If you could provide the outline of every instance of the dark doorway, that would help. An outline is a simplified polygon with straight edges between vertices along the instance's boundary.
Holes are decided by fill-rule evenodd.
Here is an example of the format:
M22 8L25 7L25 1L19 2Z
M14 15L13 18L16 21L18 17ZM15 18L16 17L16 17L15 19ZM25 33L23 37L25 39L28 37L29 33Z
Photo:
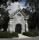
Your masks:
M21 33L21 24L17 24L15 30L15 32L20 33Z

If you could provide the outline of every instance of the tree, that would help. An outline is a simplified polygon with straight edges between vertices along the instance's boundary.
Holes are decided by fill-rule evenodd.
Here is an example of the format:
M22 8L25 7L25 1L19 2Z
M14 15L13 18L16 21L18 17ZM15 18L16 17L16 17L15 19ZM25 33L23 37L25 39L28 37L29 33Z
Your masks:
M6 2L9 0L0 0L0 5L5 3L6 6Z
M39 0L29 0L29 3L31 7L34 5L36 10L36 12L38 12L39 14Z
M9 19L9 13L6 11L4 10L6 9L0 8L0 29L3 28L5 32L6 31L7 31L9 21L10 17Z

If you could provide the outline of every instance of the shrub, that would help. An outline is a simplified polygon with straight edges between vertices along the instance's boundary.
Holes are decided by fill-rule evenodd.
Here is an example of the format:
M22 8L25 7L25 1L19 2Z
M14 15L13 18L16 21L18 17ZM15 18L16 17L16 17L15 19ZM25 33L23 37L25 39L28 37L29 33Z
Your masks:
M18 33L12 32L14 33L4 32L0 32L0 38L7 38L18 37Z
M39 35L38 34L37 32L24 32L23 35L31 37L35 37Z
M14 32L11 34L13 37L18 37L18 33Z

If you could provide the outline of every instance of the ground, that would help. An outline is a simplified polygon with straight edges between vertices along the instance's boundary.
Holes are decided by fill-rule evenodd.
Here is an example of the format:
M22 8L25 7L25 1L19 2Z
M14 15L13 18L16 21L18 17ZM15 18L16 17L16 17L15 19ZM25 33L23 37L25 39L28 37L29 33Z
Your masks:
M26 35L26 38L22 38L22 37L24 35L19 34L21 37L21 38L0 38L0 40L39 40L39 36L35 37L27 37Z
M30 38L18 39L19 38L15 39L13 38L9 38L7 39L8 38L1 39L0 37L0 40L39 40L39 35L38 37Z

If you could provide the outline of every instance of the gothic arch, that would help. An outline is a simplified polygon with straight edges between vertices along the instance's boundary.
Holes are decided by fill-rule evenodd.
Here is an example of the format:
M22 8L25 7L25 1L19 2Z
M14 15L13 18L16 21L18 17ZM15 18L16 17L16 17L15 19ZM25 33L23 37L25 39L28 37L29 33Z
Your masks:
M20 24L16 24L15 31L15 32L20 33L21 33L22 27L22 25Z

